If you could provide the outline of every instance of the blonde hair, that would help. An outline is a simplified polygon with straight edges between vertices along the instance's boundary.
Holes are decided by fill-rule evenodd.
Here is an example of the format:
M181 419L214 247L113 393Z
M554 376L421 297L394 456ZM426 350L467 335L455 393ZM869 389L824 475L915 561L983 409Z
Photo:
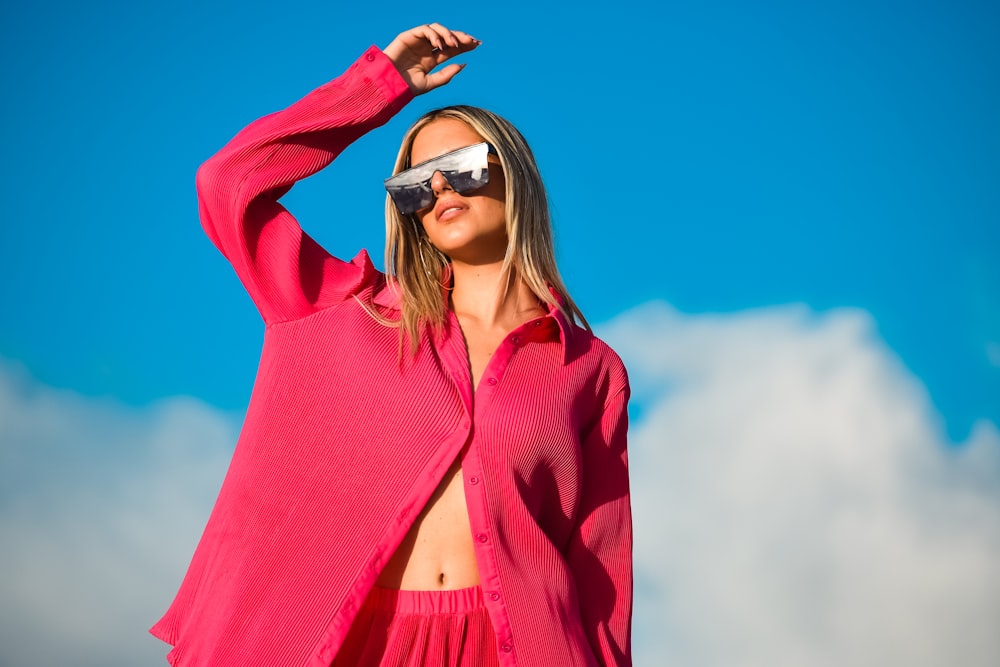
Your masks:
M578 307L569 296L556 267L550 214L546 192L533 154L523 136L510 122L495 113L476 107L460 105L430 111L416 121L403 137L393 175L410 167L410 154L415 137L422 128L439 119L456 119L465 123L495 148L505 176L506 188L505 206L508 243L502 268L502 283L505 290L520 278L541 302L558 308L569 320L590 328ZM431 244L416 215L401 215L388 195L386 201L386 251L385 264L390 286L398 291L401 303L401 334L409 338L413 353L417 349L421 327L428 326L439 331L445 321L446 307L441 280L449 263L448 257ZM550 286L560 297L553 296Z

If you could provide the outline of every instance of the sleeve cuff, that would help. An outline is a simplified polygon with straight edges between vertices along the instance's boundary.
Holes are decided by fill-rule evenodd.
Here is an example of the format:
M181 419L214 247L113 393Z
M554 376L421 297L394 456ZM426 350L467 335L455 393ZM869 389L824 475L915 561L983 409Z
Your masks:
M414 96L408 85L399 73L390 59L383 53L379 47L373 45L366 50L356 63L361 73L380 89L390 104L398 109L410 101Z

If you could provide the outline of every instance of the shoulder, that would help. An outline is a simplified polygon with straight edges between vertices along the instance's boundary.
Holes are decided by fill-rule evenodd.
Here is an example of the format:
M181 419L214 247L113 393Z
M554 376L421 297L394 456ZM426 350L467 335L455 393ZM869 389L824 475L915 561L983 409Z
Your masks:
M606 342L591 331L574 323L569 326L571 334L568 343L568 357L590 369L605 396L610 397L622 391L627 393L629 389L628 373L624 363L618 353Z

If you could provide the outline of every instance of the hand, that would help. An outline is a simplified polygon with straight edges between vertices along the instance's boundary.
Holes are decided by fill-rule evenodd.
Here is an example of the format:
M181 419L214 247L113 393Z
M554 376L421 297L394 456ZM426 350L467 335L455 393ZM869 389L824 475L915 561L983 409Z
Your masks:
M463 32L450 30L437 23L433 23L416 27L400 34L383 51L390 59L409 86L414 95L420 95L448 83L466 65L453 63L436 72L431 73L437 66L456 56L474 49L480 45L480 41Z

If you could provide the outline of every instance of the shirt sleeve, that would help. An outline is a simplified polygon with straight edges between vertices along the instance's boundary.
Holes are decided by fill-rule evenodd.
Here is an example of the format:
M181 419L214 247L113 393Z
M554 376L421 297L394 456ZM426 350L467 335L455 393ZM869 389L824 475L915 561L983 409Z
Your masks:
M582 444L583 485L579 518L567 551L567 561L574 577L583 625L593 651L601 667L625 667L631 665L631 627L633 580L632 547L632 531L627 458L627 408L629 389L627 384L607 401L600 419L590 430Z
M302 317L349 297L378 275L363 252L351 263L332 257L300 228L296 220L278 201L295 182L323 169L349 144L372 129L385 123L412 98L412 93L387 56L373 46L344 73L286 109L257 120L239 133L221 150L201 166L196 177L201 221L210 238L230 262L268 324Z

